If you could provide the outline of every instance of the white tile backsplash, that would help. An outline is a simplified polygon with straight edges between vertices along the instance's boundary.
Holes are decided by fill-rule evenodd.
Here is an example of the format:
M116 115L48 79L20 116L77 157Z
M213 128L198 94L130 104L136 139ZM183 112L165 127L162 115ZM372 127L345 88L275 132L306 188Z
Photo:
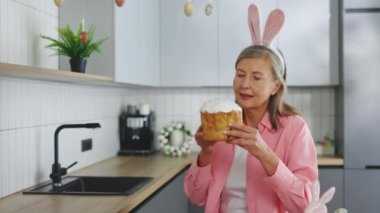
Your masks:
M62 123L76 123L99 122L103 127L95 130L81 129L63 129L59 135L59 154L61 166L66 166L75 161L79 162L71 171L75 170L116 155L119 148L118 139L118 117L123 98L128 96L128 90L119 88L95 87L30 80L2 78L0 76L0 118L1 122L0 131L0 163L1 167L0 192L0 197L10 194L48 179L53 159L54 130ZM81 152L81 140L86 138L93 138L93 149L89 152Z
M172 121L178 120L182 120L188 123L191 128L195 131L198 127L200 123L199 110L204 101L213 98L226 98L233 99L234 97L232 88L164 88L158 89L141 89L131 92L134 96L132 104L146 102L155 105L151 108L157 113L157 119L156 121L158 130ZM315 140L319 140L334 129L334 99L334 88L289 88L286 100L291 104L301 110L310 129Z

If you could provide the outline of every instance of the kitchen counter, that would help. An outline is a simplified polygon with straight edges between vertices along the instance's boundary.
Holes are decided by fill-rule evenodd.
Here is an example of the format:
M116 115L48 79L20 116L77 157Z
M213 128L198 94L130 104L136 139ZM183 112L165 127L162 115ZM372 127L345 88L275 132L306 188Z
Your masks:
M19 192L4 198L0 199L0 212L23 212L27 213L54 212L74 213L81 212L89 212L93 213L100 212L128 212L140 204L189 165L190 165L196 154L185 157L169 157L159 153L157 154L143 157L137 156L115 157L90 166L69 174L70 175L84 175L99 176L147 176L155 178L133 194L128 196L72 195L25 195Z
M20 192L1 199L0 200L0 212L25 212L29 213L38 212L63 212L67 213L72 212L128 212L135 208L189 165L190 165L197 154L177 158L165 156L162 154L158 153L154 155L142 157L137 156L115 157L90 166L69 174L74 175L109 176L147 176L155 178L142 188L129 196L121 196L79 195L25 195ZM318 162L319 166L343 166L343 159L334 157L319 157Z
M344 161L343 158L339 157L331 156L319 156L318 159L318 166L321 167L342 167L342 169L344 165Z

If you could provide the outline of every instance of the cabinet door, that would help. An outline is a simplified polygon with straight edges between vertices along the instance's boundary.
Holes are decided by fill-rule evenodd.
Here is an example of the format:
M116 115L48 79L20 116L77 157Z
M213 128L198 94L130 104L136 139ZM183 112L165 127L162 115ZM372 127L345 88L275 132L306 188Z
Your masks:
M336 49L330 49L330 0L315 0L311 1L297 0L279 0L279 7L284 10L285 16L285 22L279 36L279 47L284 55L287 66L287 81L289 86L338 85L338 72L336 66L332 70L330 66L331 56L330 52ZM333 59L337 62L334 65L338 64L337 58ZM334 29L338 28L337 24Z
M379 109L380 105L380 91L378 86L380 75L379 69L380 65L379 57L380 53L380 42L379 38L380 28L380 12L375 12L369 13L360 10L346 13L344 17L344 70L343 74L344 84L344 146L345 168L364 168L367 166L380 164L380 156L378 152L380 148L380 142L377 130L380 119L380 113Z
M207 1L195 0L192 1L193 7L193 14L189 17L185 16L184 11L184 5L186 1L170 0L161 1L160 15L161 23L160 29L161 29L161 86L217 86L217 26L218 6L217 1L213 1L214 5L214 11L212 15L206 17L204 10Z
M123 7L114 6L115 18L115 39L114 43L115 53L115 81L126 83L131 83L143 85L159 85L159 1L140 0L138 1L126 1Z
M144 203L133 210L132 212L144 213L159 212L179 212L177 213L184 212L188 212L188 201L186 196L183 190L183 185L186 169L178 175L157 192L147 199Z
M334 186L336 190L333 199L327 204L328 212L334 212L336 209L344 207L343 200L344 199L343 195L344 191L343 180L343 169L337 168L319 168L319 176L321 191L320 189L321 195L327 190L331 187Z
M235 72L235 62L240 52L246 47L252 44L252 42L248 25L248 8L251 3L254 3L250 0L240 0L236 1L230 0L219 0L219 19L218 36L219 48L218 52L219 62L219 86L231 86ZM261 0L253 2L260 8L262 20L261 28L263 29L267 15L272 10L276 8L276 0Z
M380 196L380 184L378 183L380 178L380 170L345 170L345 206L349 212L365 212L372 213L379 212L380 208L380 204L379 200Z

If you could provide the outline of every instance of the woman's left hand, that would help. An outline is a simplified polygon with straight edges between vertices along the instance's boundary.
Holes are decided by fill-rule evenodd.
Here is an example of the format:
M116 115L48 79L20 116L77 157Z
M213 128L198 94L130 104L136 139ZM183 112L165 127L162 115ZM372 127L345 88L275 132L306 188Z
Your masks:
M258 129L249 126L243 125L238 125L230 124L230 130L225 132L225 135L234 137L235 139L226 142L228 143L237 145L245 149L252 155L258 159L262 164L268 175L272 175L276 170L278 162L278 158L277 156L266 143L262 137Z

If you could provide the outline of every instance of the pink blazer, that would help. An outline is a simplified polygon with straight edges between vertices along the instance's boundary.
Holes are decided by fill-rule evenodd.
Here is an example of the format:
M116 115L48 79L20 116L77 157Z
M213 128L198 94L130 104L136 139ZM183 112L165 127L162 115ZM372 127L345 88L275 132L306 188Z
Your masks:
M247 161L246 189L248 206L248 212L253 213L275 213L290 212L294 213L303 212L311 198L311 184L318 179L318 170L316 153L313 139L307 126L302 117L298 116L289 116L280 118L282 125L277 131L273 130L269 121L269 114L267 113L259 124L258 128L263 138L272 150L276 153L280 160L276 172L272 176L268 176L257 159L249 154ZM222 142L217 142L215 145L212 159L212 163L204 167L197 167L197 159L193 162L186 174L184 184L184 190L190 201L195 204L201 206L205 206L205 213L219 212L220 204L220 197L234 158L234 145L229 144Z

